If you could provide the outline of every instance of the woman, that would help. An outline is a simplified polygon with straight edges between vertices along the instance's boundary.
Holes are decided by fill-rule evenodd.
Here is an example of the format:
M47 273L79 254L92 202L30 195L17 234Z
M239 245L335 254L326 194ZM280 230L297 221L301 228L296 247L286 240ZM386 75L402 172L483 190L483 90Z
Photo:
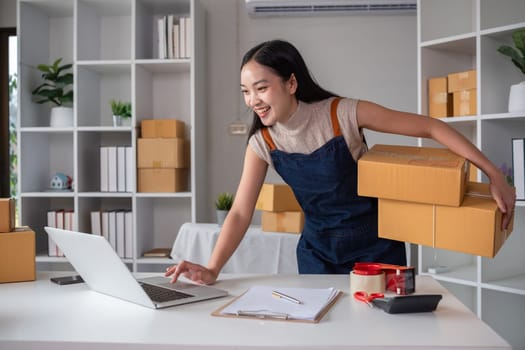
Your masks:
M515 205L515 192L506 182L502 173L473 145L457 131L437 119L391 110L370 102L338 97L322 88L313 80L301 55L293 45L279 39L258 44L244 55L241 68L241 89L246 105L254 111L254 118L246 151L242 175L233 205L225 222L207 267L185 261L167 269L166 274L176 281L181 274L194 281L206 284L214 283L220 271L239 244L251 222L256 201L267 171L271 165L292 188L305 214L305 226L297 247L297 258L299 273L349 273L356 261L371 261L406 265L405 243L377 238L377 199L357 196L357 160L367 149L362 129L434 139L456 153L468 159L490 178L492 194L502 212L507 213L502 224L506 229Z

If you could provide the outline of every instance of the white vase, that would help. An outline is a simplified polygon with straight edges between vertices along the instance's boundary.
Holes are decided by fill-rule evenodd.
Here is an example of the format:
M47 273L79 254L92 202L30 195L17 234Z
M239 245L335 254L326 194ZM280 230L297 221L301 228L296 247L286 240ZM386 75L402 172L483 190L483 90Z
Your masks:
M218 226L222 226L227 215L229 211L225 210L216 210L217 218L217 222Z
M50 115L50 127L69 127L73 126L73 108L60 106L61 107L52 107Z
M509 95L508 110L510 112L525 112L525 81L511 86Z
M122 126L122 117L120 116L114 115L112 116L113 120L113 125L114 127L121 126Z

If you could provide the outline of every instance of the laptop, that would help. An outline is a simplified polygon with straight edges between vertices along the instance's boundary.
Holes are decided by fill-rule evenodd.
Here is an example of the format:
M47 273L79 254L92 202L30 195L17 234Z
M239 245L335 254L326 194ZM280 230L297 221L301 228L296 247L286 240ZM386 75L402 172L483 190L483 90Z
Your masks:
M163 276L136 279L106 239L102 236L48 227L44 229L65 255L77 272L91 289L97 292L151 308L158 309L226 296L227 292L217 288L179 281L173 284L170 279Z

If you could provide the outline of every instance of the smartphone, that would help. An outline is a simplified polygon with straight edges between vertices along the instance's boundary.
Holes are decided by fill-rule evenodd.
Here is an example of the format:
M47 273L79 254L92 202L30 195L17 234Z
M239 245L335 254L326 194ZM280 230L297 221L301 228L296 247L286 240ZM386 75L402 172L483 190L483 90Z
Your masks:
M51 281L59 285L66 285L70 284L83 283L84 281L80 275L74 275L72 276L58 277L54 277L50 278Z

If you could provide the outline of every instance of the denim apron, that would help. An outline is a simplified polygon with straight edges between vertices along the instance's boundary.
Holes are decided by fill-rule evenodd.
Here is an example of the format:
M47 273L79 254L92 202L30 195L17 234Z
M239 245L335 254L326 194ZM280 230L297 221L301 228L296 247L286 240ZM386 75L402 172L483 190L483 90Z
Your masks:
M337 116L337 108L340 98L335 98L331 104L331 121L335 137L311 154L289 153L277 150L267 128L262 129L263 138L270 150L270 155L276 170L283 179L292 189L305 214L305 225L297 247L297 258L299 274L345 274L351 271L355 262L378 262L402 265L406 265L405 243L377 237L377 198L361 197L357 195L357 165L352 156L341 132Z

